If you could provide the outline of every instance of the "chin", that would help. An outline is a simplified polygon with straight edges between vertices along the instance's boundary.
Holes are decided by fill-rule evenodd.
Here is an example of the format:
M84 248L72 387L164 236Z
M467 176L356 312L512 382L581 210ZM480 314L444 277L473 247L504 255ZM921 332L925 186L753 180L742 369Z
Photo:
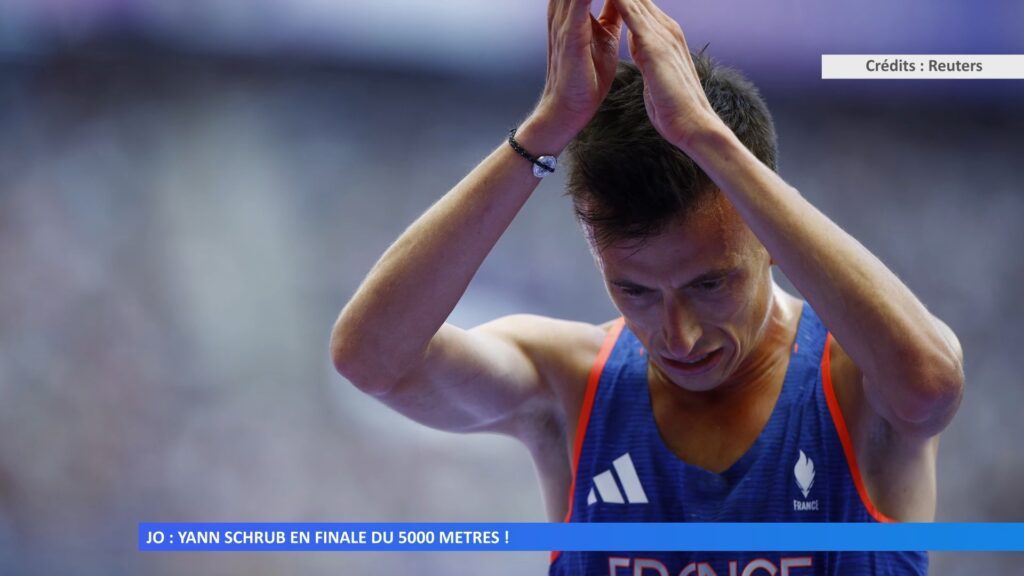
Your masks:
M704 378L697 378L699 379L683 380L677 385L686 390L692 392L710 392L719 388L721 384L721 381L717 379L712 380Z
M721 385L722 380L718 375L716 369L707 373L693 376L682 374L668 366L659 363L658 369L666 380L675 386L690 392L708 392L716 389Z
M659 359L658 366L664 377L678 387L693 392L707 392L719 389L732 373L733 361L735 357L734 348L727 346L723 346L717 350L717 357L713 358L713 362L703 370L696 369L698 373L687 373L694 372L693 368L681 368L675 367L663 357Z

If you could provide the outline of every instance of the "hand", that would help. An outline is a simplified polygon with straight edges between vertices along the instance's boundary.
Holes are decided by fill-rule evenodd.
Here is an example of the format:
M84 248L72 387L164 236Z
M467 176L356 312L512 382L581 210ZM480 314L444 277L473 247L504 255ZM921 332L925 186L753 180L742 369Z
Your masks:
M667 140L685 151L691 138L705 130L723 125L707 99L695 68L683 33L678 23L659 9L652 0L608 0L614 4L629 30L627 43L632 57L644 78L644 100L648 115L654 127Z
M544 118L566 130L570 139L590 121L608 92L616 71L622 21L613 2L606 0L599 17L595 19L590 12L591 0L550 0L548 7L548 54L546 83L534 115Z

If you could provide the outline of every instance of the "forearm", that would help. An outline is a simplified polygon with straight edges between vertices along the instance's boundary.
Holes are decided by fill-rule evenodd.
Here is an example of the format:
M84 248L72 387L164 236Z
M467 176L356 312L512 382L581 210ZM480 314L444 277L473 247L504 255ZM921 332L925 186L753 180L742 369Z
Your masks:
M481 264L540 181L532 175L528 161L517 155L506 142L500 146L411 225L382 256L340 314L332 332L331 347L332 357L338 370L359 386L374 389L390 386L421 358L430 341L454 308ZM524 147L536 153L556 153L565 147L571 135L566 135L540 119L530 118L518 131L517 138Z
M686 151L722 190L780 267L816 310L870 382L887 382L888 389L880 391L898 412L911 413L928 399L947 393L945 386L960 374L958 345L949 341L942 326L913 294L880 260L802 197L799 193L758 160L726 129L712 129L686 143Z

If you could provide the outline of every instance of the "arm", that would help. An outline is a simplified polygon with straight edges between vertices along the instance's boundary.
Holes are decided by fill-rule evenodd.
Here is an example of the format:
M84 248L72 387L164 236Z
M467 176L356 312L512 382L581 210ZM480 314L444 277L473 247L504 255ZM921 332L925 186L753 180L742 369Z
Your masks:
M963 388L962 351L951 330L927 311L921 302L885 265L750 153L714 113L702 90L680 27L649 0L615 0L630 31L629 48L648 85L645 98L651 120L661 134L695 160L728 198L777 263L819 313L863 375L864 391L874 410L898 430L914 437L929 438L945 428L958 407Z
M903 282L867 249L817 209L751 154L730 131L719 128L696 135L686 151L716 182L785 273L818 312L863 375L864 392L874 408L895 427L925 437L936 435L948 424L957 409L963 390L962 352L954 333L942 322L931 314Z
M527 340L538 321L516 316L466 331L444 323L487 255L538 184L527 162L504 143L416 221L388 249L341 312L331 334L331 355L337 370L360 389L431 425L457 430L492 429L546 396L544 380L531 354L536 353ZM522 146L536 154L555 154L562 150L594 113L610 87L617 60L619 18L608 5L598 20L590 15L590 1L551 0L548 11L549 40L547 80L538 106L516 135Z

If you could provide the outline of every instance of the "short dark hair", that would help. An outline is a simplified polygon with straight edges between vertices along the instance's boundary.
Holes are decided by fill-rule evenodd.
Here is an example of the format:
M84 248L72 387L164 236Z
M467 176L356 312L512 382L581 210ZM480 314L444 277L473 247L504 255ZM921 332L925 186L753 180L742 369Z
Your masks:
M638 68L632 63L620 61L609 93L593 118L568 146L567 194L571 197L577 217L592 229L595 241L602 246L625 240L643 240L659 233L672 221L686 216L716 189L709 177L683 152L662 138L648 119L643 97L644 81ZM772 170L776 169L777 146L774 125L766 104L755 86L738 71L718 65L702 52L693 56L693 61L710 104L719 116L753 154Z

